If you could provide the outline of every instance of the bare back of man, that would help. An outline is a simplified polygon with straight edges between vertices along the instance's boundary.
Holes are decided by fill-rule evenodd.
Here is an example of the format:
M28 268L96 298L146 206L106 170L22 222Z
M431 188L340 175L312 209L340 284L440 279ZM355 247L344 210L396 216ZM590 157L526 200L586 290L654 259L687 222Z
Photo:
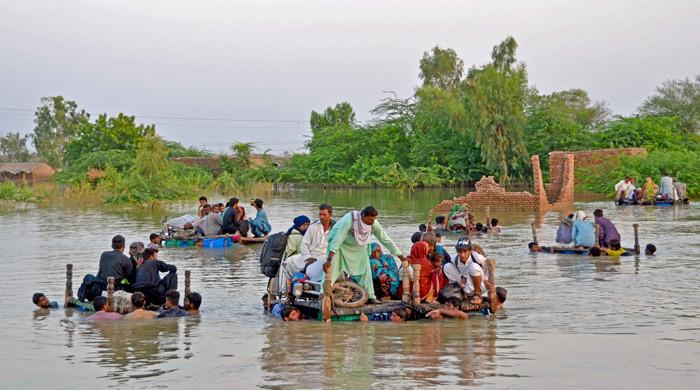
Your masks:
M157 318L158 314L159 313L152 311L139 308L132 312L127 314L122 318L125 320L138 320L153 319Z

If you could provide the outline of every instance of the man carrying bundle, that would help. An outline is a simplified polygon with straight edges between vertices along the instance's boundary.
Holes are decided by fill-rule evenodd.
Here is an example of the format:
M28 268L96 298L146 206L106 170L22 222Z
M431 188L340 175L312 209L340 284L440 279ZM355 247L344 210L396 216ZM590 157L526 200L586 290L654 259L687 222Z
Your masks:
M334 225L329 234L328 243L328 255L324 268L329 274L331 285L341 278L344 272L352 276L368 293L369 303L377 303L376 297L373 286L372 275L369 259L369 245L372 234L386 248L394 255L402 260L406 260L401 251L387 234L377 220L378 212L373 206L368 206L360 212L356 211L349 212Z

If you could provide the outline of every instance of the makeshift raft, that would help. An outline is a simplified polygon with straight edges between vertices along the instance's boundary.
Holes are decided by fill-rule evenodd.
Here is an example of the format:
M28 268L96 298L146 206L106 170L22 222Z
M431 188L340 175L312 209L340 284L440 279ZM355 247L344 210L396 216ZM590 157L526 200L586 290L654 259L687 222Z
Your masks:
M631 206L658 207L667 207L677 205L688 205L689 203L686 199L686 201L661 200L657 200L653 202L631 203L625 202L619 203L621 202L615 202L615 205L624 207Z
M297 300L292 304L299 308L307 317L327 321L352 321L358 319L360 314L383 313L390 313L393 309L403 306L424 315L431 310L444 307L437 303L422 303L420 297L420 285L417 281L420 274L421 264L410 265L414 273L410 272L408 260L402 261L403 271L402 289L403 293L401 300L396 300L374 304L367 304L357 307L342 307L334 302L331 296L323 296L318 300ZM489 301L477 305L466 303L459 307L463 312L494 312L497 308L497 299L495 289L495 259L490 258L485 261L489 274L489 280L493 288L488 291ZM325 270L324 291L332 291L329 271ZM413 280L412 290L410 284Z
M198 244L201 240L201 247L213 249L218 248L227 248L231 247L235 244L244 245L248 245L261 244L267 239L267 235L263 237L243 237L235 235L218 235L214 236L210 236L186 238L163 237L163 247L191 247L200 246Z
M538 252L539 253L553 253L560 254L583 255L588 255L590 248L563 247L553 246L551 247L544 247L548 251ZM635 245L634 248L623 248L629 253L640 254L640 248L638 230L640 224L633 224ZM535 244L539 245L538 241L536 228L533 222L531 225L533 241ZM595 223L595 247L600 247L599 242L599 225Z
M400 300L391 300L393 301L384 302L377 304L367 304L358 308L349 308L333 307L330 312L330 320L342 322L359 320L361 314L369 315L376 313L391 313L395 308L405 307L418 312L420 317L425 317L425 314L432 310L442 308L446 306L438 303L421 303L417 305L408 304ZM307 300L301 301L297 300L294 304L307 318L320 320L324 320L322 302ZM490 303L485 301L480 304L464 304L459 309L468 313L480 313L489 314Z

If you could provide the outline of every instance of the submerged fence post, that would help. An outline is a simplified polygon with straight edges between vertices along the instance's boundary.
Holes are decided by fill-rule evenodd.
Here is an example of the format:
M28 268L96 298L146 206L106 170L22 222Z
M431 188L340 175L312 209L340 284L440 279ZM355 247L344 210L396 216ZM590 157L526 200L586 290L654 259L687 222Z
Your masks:
M600 238L599 240L600 225L596 223L595 226L595 242L594 246L596 247L600 247Z
M536 244L538 244L537 234L536 230L535 225L534 223L531 223L531 228L532 232L533 242Z
M421 300L420 295L420 276L421 264L412 264L413 272L413 305L420 305Z
M634 225L633 223L634 234L634 238L635 242L634 246L634 250L636 254L640 254L640 250L639 237L638 232L639 224L635 223Z
M185 277L184 286L185 284L184 294L183 305L187 308L189 304L189 301L188 296L191 292L190 284L191 282L191 271L189 270L185 270Z
M410 302L410 280L411 276L408 269L409 263L405 259L402 263L403 276L402 285L402 301L406 303Z
M486 206L486 224L487 228L491 228L491 219L490 210L490 206Z
M72 287L73 265L69 263L69 264L66 265L66 279L65 296L64 307L68 307L68 299L73 297L73 292Z
M114 277L108 277L107 280L107 293L108 311L113 312L115 311L114 302Z
M495 312L496 306L496 302L497 298L495 288L495 271L496 259L490 258L486 260L489 277L489 282L491 286L488 293L491 310L493 312Z

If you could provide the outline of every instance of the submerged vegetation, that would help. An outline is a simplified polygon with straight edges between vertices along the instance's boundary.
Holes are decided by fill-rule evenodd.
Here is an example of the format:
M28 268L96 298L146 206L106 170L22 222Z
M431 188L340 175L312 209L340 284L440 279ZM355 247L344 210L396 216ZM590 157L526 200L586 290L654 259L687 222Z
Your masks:
M436 47L425 53L419 62L419 76L422 82L408 98L393 97L382 100L372 111L373 120L359 123L351 104L342 102L310 116L311 139L305 144L309 153L293 155L283 166L274 165L268 156L261 165L252 166L253 143L233 143L230 156L219 156L219 169L215 171L176 162L175 157L217 157L209 152L162 139L157 135L155 126L135 123L135 117L119 113L115 118L102 113L94 120L75 103L60 96L43 98L35 114L35 128L30 138L38 158L59 169L53 191L5 183L0 186L0 199L32 202L57 192L72 198L96 198L103 202L149 204L207 193L258 193L271 190L271 183L292 183L365 186L389 186L403 188L469 184L486 175L494 175L505 185L528 182L531 175L529 155L540 154L543 172L548 172L548 152L555 150L579 150L603 148L644 147L649 150L648 156L624 157L604 169L577 171L581 189L610 194L614 182L627 175L642 179L647 175L657 179L664 171L687 183L690 196L700 196L700 78L664 82L653 95L644 101L635 116L613 116L605 102L592 100L584 89L572 89L543 95L529 83L526 65L516 59L517 41L509 37L493 48L490 63L466 67L453 49ZM22 161L28 159L27 138L12 132L0 140L0 150L7 161Z

